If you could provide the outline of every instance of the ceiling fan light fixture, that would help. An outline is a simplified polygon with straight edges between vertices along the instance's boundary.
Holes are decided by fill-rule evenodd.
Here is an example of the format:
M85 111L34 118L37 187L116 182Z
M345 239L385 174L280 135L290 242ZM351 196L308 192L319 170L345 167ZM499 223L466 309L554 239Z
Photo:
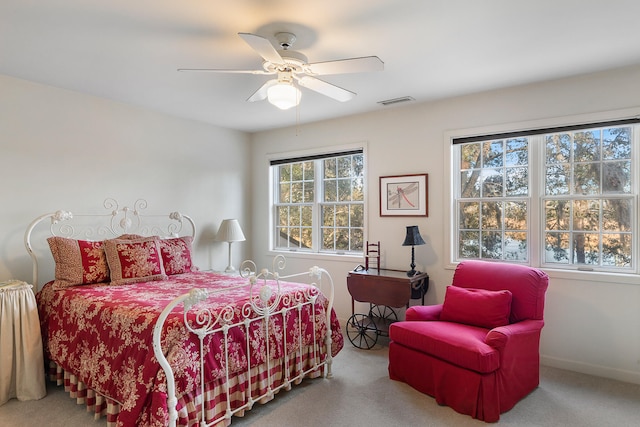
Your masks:
M286 110L298 105L301 97L301 91L290 82L280 82L268 88L267 93L268 101L273 105L283 110Z
M265 99L278 108L285 110L298 105L301 98L299 87L303 87L341 102L349 101L355 97L355 93L320 79L315 76L380 71L384 70L384 64L377 56L358 57L310 63L305 55L290 49L296 40L295 34L287 32L279 32L274 35L280 48L277 50L270 40L262 36L249 33L237 33L263 59L262 70L230 69L179 69L179 71L194 71L220 73L230 73L264 75L278 74L277 79L268 80L253 93L246 101L251 102L261 101Z

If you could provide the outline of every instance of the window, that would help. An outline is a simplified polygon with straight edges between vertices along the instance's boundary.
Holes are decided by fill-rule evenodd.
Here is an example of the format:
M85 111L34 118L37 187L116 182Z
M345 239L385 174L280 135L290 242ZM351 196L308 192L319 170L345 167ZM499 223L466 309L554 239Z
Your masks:
M544 225L544 263L628 268L632 267L633 207L631 164L632 142L632 127L623 127L592 129L576 132L547 135L544 139L545 148Z
M599 124L477 137L454 139L455 194L455 244L453 250L455 259L489 259L536 264L547 267L624 272L635 272L635 263L637 224L635 209L637 205L638 186L633 173L637 168L638 120L632 119L606 124Z
M271 166L274 179L274 249L316 252L361 254L364 246L364 157L362 149L347 152L272 161Z
M480 258L527 261L528 257L527 244L529 240L529 230L527 217L529 192L528 167L529 150L527 138L513 138L515 139L498 140L467 144L460 147L460 182L457 209L459 217L458 258Z

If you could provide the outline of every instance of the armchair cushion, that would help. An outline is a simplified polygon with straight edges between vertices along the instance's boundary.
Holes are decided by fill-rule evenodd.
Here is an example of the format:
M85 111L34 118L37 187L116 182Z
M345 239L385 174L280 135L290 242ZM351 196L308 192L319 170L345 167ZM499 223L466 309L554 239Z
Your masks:
M416 322L398 322L390 325L390 334L394 340L420 353L426 353L465 369L481 373L488 373L497 370L500 365L500 354L499 350L486 343L487 329L458 323L442 322L420 321Z
M455 286L448 286L446 292L441 315L440 320L459 323L491 329L492 328L509 324L509 319L511 311L512 293L507 290L494 291L483 289L467 288L463 288Z

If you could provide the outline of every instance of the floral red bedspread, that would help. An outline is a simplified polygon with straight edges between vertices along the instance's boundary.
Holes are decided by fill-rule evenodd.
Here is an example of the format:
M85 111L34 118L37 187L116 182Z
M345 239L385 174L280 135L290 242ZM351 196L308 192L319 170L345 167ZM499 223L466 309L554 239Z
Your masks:
M106 284L84 285L55 290L48 284L37 295L46 357L74 374L91 389L120 403L117 425L164 425L167 419L166 400L158 397L166 396L165 376L154 355L152 342L153 328L161 312L174 298L195 288L217 291L195 307L200 309L205 303L213 314L224 309L232 311L234 320L239 318L250 297L248 279L209 272L193 272L171 276L166 280L114 286ZM183 323L182 304L171 312L164 326L162 345L176 376L177 395L194 393L199 381L199 341L192 335L188 337ZM296 283L280 282L281 292L288 296L281 299L279 306L293 306L300 301L302 295L317 294L319 304L315 304L315 316L311 318L311 307L301 310L303 336L303 347L313 345L314 337L321 350L320 355L324 361L324 338L327 330L326 313L327 299L314 286ZM262 329L253 326L249 330L251 347L256 354L246 355L245 328L240 328L229 334L232 349L229 361L230 372L241 370L250 361L252 366L265 361L266 338ZM224 373L225 360L220 354L220 334L206 338L206 381L213 381ZM288 333L286 352L296 352L297 346L298 314L285 318L274 316L269 331L282 331L284 319ZM331 312L332 356L336 355L344 345L336 315ZM270 358L282 357L285 352L281 338L270 337ZM269 284L275 290L274 282Z

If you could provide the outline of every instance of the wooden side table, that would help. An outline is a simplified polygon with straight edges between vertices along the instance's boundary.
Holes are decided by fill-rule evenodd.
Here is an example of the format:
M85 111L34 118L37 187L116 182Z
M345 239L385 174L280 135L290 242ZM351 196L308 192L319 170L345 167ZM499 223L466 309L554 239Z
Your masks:
M353 300L361 302L369 302L375 304L398 308L404 306L408 307L411 299L421 299L422 306L424 303L424 296L428 290L429 282L429 277L427 273L419 273L412 277L408 277L405 271L381 269L381 270L371 270L353 271L348 274L347 281L347 286Z
M44 372L43 350L37 305L31 285L20 281L13 280L5 282L0 282L0 379L0 406L13 397L19 400L38 400L46 395Z
M411 299L420 299L424 306L424 298L429 286L429 277L427 273L421 273L408 277L405 271L380 269L382 270L366 270L350 272L347 277L347 288L352 297L352 316L348 319L346 327L347 336L355 347L370 349L376 342L379 335L388 336L388 326L399 318L392 308L409 307ZM355 314L355 301L369 303L370 307L368 314Z

